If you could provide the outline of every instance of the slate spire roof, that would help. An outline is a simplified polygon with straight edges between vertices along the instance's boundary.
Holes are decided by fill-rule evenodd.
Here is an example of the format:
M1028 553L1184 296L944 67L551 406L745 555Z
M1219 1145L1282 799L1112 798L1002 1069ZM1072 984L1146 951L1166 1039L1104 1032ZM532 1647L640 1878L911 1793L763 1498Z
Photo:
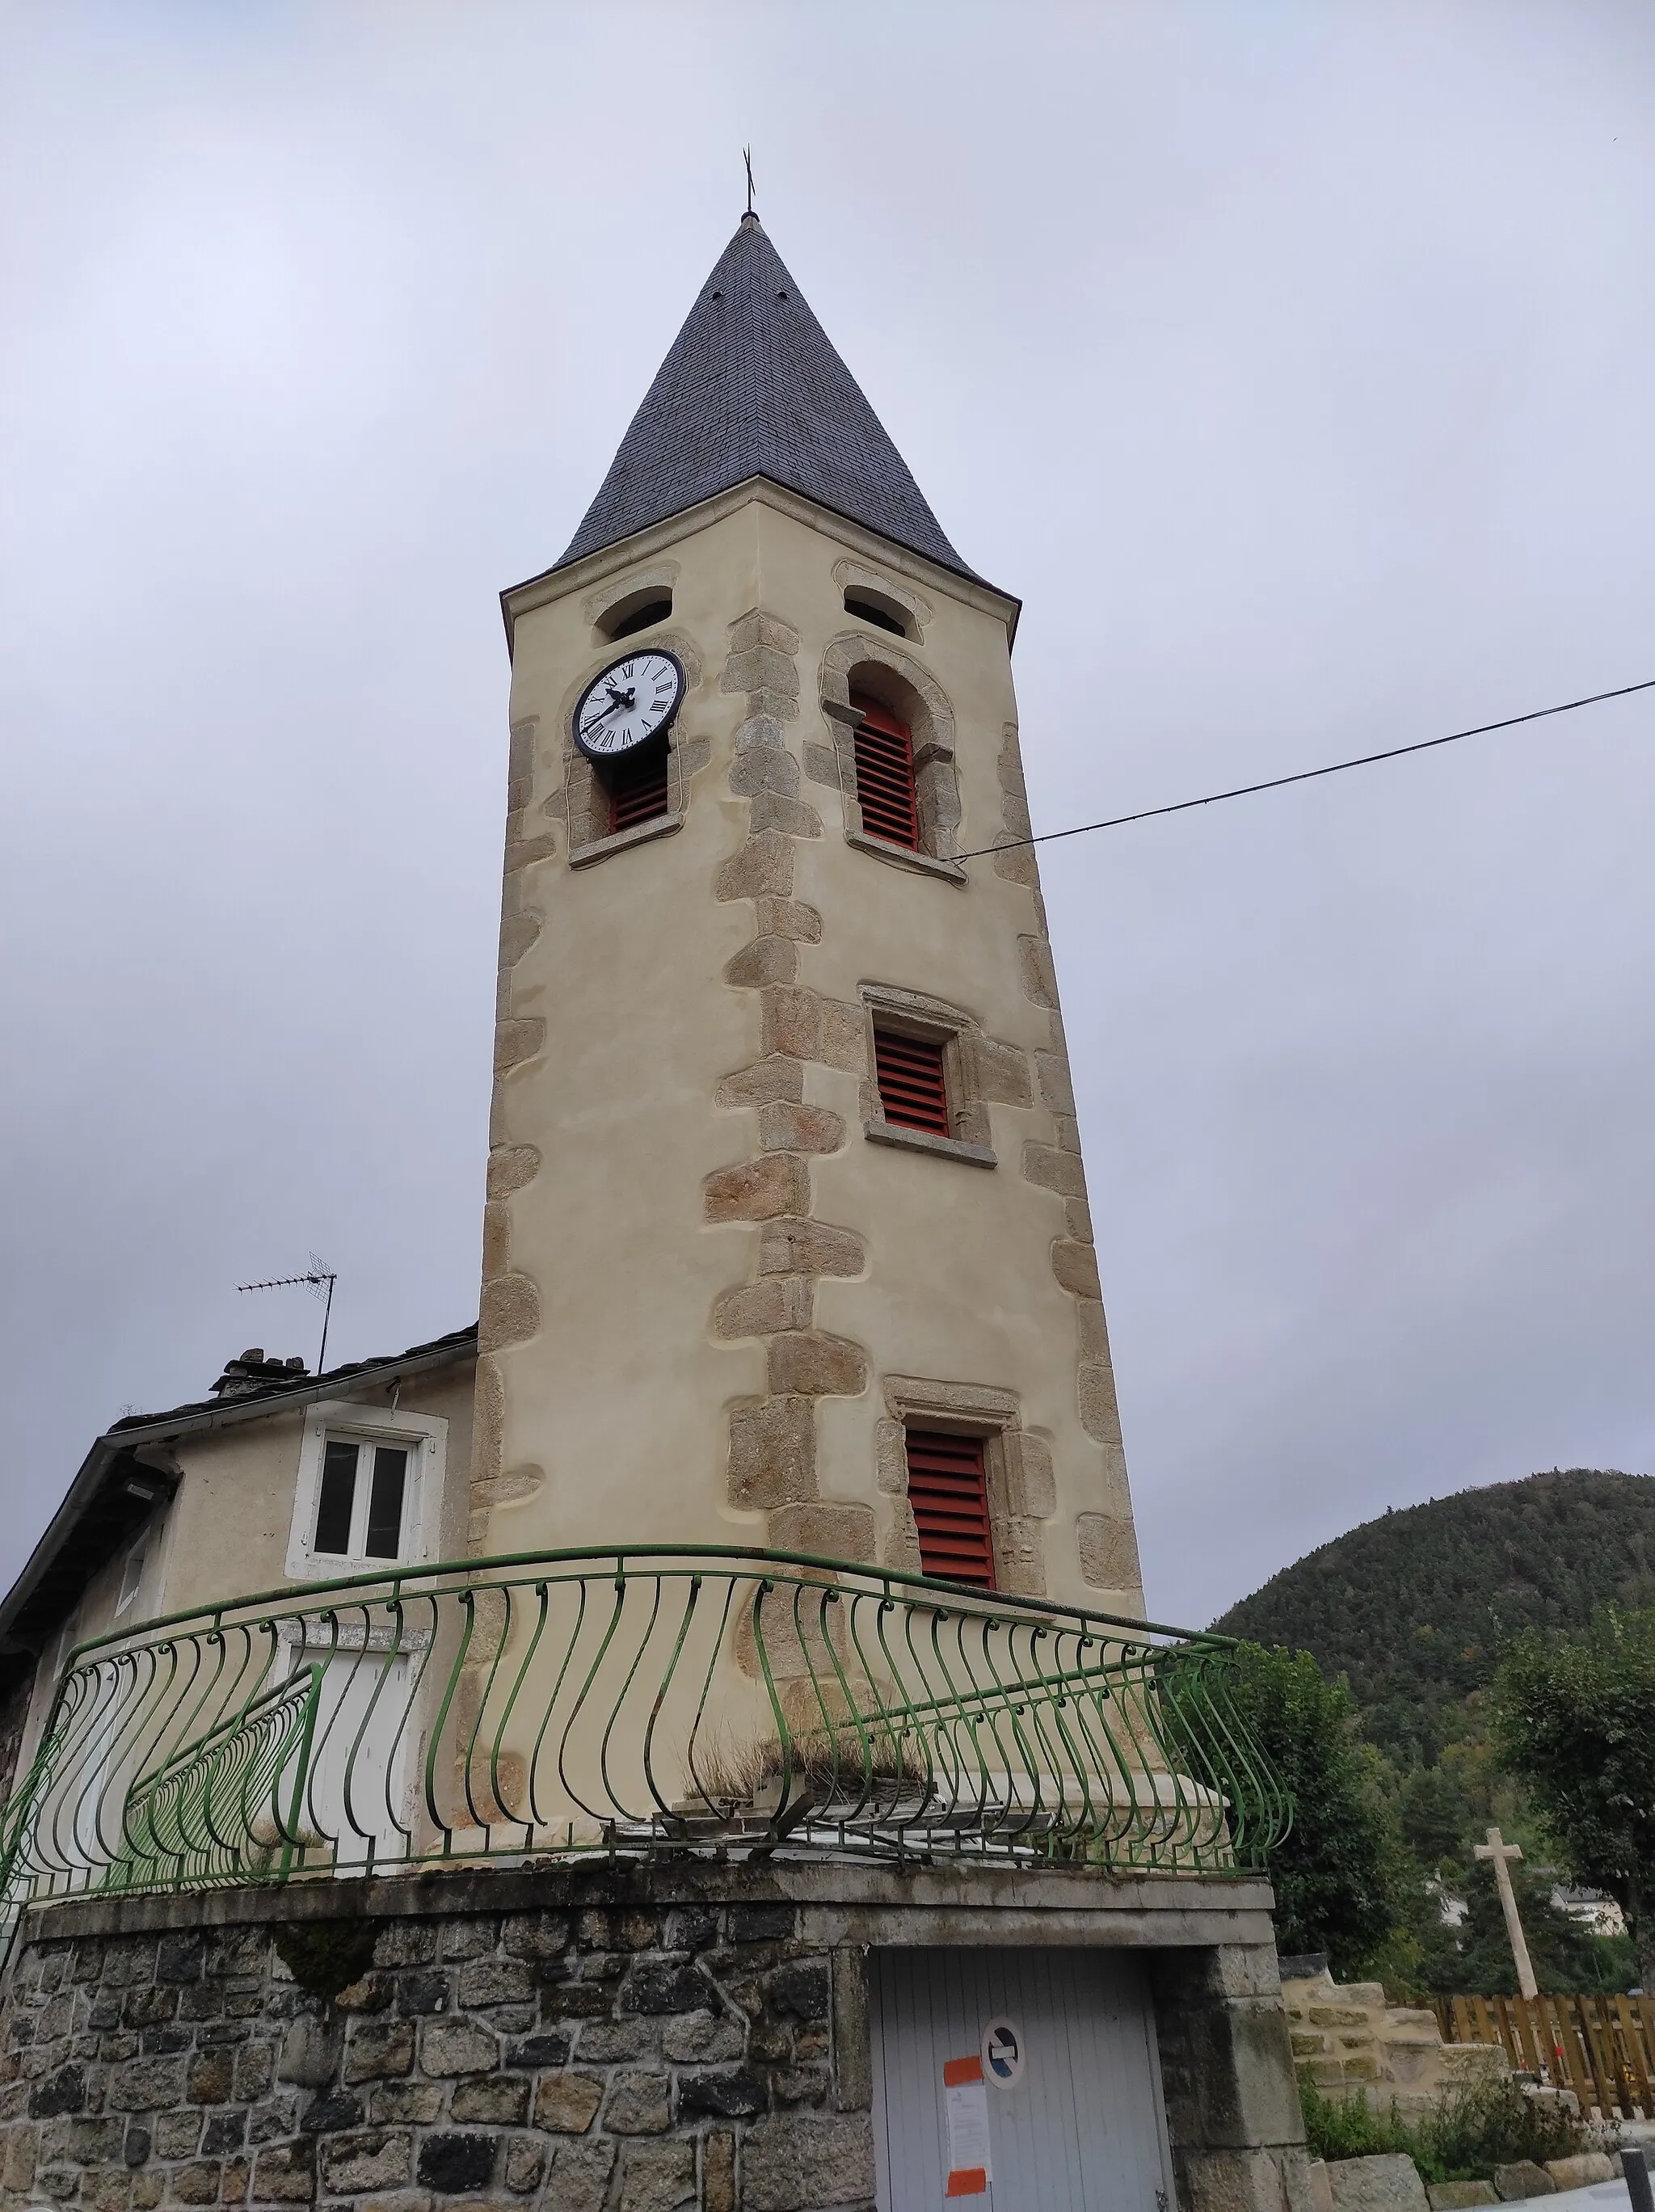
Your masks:
M873 410L803 299L755 215L746 215L708 277L623 439L606 477L568 548L555 565L558 569L757 475L767 477L959 574L973 575L955 550Z

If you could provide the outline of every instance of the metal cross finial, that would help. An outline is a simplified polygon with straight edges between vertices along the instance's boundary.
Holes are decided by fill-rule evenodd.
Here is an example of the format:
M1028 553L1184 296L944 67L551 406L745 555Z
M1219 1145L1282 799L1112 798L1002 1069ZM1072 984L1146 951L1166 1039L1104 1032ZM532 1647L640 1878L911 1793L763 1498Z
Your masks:
M751 150L749 146L743 149L743 158L746 172L747 191L747 204L746 213L750 216L755 213L754 203L755 189Z
M1476 1858L1492 1863L1522 1995L1528 1999L1538 1995L1537 1986L1520 1919L1510 1873L1510 1863L1524 1858L1519 1846L1505 1843L1498 1826L1488 1826L1486 1843L1473 1847Z

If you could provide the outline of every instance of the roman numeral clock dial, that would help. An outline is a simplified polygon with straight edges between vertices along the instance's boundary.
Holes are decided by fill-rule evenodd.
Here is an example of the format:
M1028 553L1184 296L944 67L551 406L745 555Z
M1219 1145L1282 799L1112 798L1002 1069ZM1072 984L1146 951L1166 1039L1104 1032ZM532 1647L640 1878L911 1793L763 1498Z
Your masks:
M669 729L681 702L686 682L682 665L673 653L657 648L633 654L608 666L585 689L573 713L573 736L581 750L593 759L612 759L635 750Z

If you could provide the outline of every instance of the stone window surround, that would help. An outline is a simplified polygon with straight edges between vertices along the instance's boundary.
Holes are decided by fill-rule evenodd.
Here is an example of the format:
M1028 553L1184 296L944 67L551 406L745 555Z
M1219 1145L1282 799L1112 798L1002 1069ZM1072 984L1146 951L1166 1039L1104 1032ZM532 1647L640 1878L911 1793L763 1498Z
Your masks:
M685 693L677 714L668 733L668 804L665 814L615 834L597 826L609 818L607 799L597 765L577 746L573 735L573 709L589 682L616 656L616 643L599 636L600 651L569 687L558 714L564 779L555 805L565 819L568 837L567 864L573 869L586 867L682 829L688 807L691 779L711 754L706 741L685 737L684 716L691 694L701 682L700 659L689 638L668 627L652 633L638 650L664 648L675 653L685 670ZM626 588L592 597L609 605L634 593L641 580L636 574L623 580ZM650 571L643 582L664 581Z
M847 826L844 835L847 844L881 860L961 886L968 881L963 866L955 861L938 859Z
M861 1093L864 1136L870 1140L991 1169L998 1164L991 1145L988 1108L978 1078L976 1042L980 1025L965 1011L924 994L876 982L863 981L858 991L867 1018L867 1073ZM877 1084L875 1032L878 1027L943 1045L943 1073L952 1129L948 1138L888 1122L885 1118Z
M833 564L832 575L841 593L864 595L875 605L887 605L892 612L906 617L905 635L908 642L923 644L924 630L934 611L930 604L911 585L864 562L844 556Z
M439 1558L448 1424L445 1418L391 1410L341 1400L315 1402L306 1414L284 1572L293 1581L332 1579L344 1565L383 1571L394 1565L426 1564ZM405 1446L409 1451L408 1481L414 1497L403 1505L409 1534L405 1552L395 1563L381 1560L343 1560L336 1555L315 1553L310 1535L315 1522L325 1443L330 1436Z
M652 592L664 593L676 600L681 563L664 559L610 578L583 599L582 617L591 628L593 647L599 651L618 641L612 639L607 626L617 615L630 610L627 603L643 604Z
M617 853L676 832L683 827L684 814L670 811L665 814L636 824L627 830L592 839L577 847L572 844L567 861L572 869L580 869L597 864ZM671 763L670 754L669 769L670 781Z
M897 1149L908 1150L991 1170L997 1165L997 1157L991 1148L937 1135L933 1133L870 1118L864 1121L864 1133L868 1141Z
M876 1480L878 1491L900 1501L895 1526L890 1533L886 1565L918 1566L918 1536L907 1502L906 1433L911 1427L982 1438L986 1492L997 1589L1008 1595L1042 1595L1045 1592L1041 1538L1036 1524L1055 1517L1056 1498L1050 1454L1044 1442L1023 1429L1020 1401L1016 1393L982 1385L890 1375L881 1378L886 1414L874 1426Z
M805 770L811 780L840 788L846 838L854 848L888 862L962 885L967 878L955 854L961 807L956 772L953 708L933 678L897 641L882 633L858 630L836 636L823 652L820 702L833 746L806 742ZM863 717L849 701L852 684L886 702L907 722L912 736L917 808L921 843L917 850L871 836L864 827L856 793L855 732Z

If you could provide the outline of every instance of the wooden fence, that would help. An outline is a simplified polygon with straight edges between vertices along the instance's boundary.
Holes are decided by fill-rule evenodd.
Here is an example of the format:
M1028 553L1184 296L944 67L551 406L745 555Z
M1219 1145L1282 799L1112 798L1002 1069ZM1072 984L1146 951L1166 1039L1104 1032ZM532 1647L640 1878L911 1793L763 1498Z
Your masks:
M1645 1996L1455 1996L1434 2000L1441 2034L1446 2042L1500 2044L1513 2069L1531 2073L1551 2086L1574 2091L1584 2114L1595 2109L1604 2118L1655 2118L1655 2002Z

